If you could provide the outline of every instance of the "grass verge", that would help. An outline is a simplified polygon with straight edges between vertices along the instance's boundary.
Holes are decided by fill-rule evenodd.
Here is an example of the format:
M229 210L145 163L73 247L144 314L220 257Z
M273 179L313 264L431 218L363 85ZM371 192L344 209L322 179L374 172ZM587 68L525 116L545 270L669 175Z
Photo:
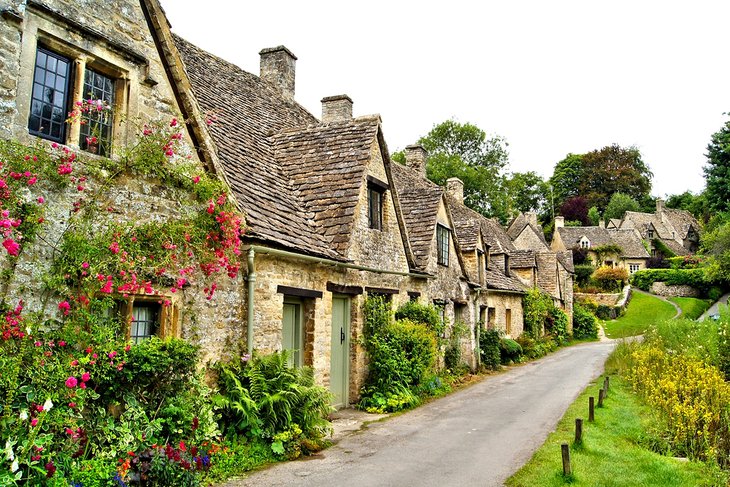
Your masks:
M726 485L722 475L716 468L697 462L682 461L654 453L641 446L642 438L645 438L651 416L650 412L631 391L629 386L618 376L612 376L609 396L604 407L595 409L595 422L588 423L588 396L597 397L602 378L590 384L587 388L569 408L553 433L525 466L507 480L506 485L511 487L534 486L562 486L568 484L579 486L665 486L713 486ZM563 475L560 446L563 442L571 444L571 461L573 474L570 478ZM584 419L582 445L573 444L576 417Z
M682 311L681 318L691 319L694 320L700 317L712 304L712 300L687 297L673 297L668 299L680 307Z
M651 295L635 292L630 302L624 315L615 320L609 320L604 323L604 327L606 334L609 338L621 338L643 334L649 325L658 321L672 318L676 313L676 309L670 303Z

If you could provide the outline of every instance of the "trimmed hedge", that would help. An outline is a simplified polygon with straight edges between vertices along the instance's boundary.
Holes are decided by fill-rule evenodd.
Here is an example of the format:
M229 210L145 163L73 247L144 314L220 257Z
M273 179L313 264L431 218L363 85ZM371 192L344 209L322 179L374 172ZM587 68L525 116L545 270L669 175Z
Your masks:
M655 282L664 282L668 285L688 285L696 288L706 294L712 284L707 281L705 271L701 268L695 269L651 269L639 270L630 277L630 283L634 286L645 291L650 291L651 285Z

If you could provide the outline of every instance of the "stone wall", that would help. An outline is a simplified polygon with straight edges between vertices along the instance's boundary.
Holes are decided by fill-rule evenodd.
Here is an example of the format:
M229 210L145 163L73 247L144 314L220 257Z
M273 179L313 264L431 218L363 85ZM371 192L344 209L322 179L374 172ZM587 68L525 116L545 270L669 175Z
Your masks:
M600 305L610 306L614 306L622 295L621 293L574 293L575 300L581 301L590 300L595 302Z
M672 297L698 297L702 294L699 290L691 286L685 285L668 285L663 282L654 282L651 288L651 292L659 296Z

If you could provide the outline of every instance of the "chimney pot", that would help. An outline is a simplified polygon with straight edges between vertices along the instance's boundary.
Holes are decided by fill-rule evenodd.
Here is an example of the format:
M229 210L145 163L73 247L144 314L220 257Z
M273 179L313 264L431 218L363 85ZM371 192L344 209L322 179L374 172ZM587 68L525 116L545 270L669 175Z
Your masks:
M297 57L284 46L278 46L276 47L263 49L259 52L260 58L260 75L261 79L271 83L283 97L292 100L294 99L295 85L295 66Z
M556 216L555 219L555 223L554 225L555 229L564 227L564 217L562 216Z
M656 201L656 212L658 213L664 210L665 208L665 202L663 199L659 198L657 198Z
M352 119L352 113L353 101L347 94L326 97L321 100L322 106L322 115L321 119L322 123L327 123L337 121L344 121Z
M426 178L426 169L427 151L420 145L416 144L414 145L410 145L405 148L406 166L415 170L421 177Z
M446 190L448 195L460 203L463 203L464 197L464 183L458 178L453 177L446 180Z
M605 221L603 219L599 219L598 224L599 228L605 228Z

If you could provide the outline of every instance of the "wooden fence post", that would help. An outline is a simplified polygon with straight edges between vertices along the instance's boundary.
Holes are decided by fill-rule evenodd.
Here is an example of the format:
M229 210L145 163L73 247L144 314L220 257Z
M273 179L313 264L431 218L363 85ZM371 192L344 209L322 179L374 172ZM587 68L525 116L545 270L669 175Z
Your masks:
M588 421L590 422L594 422L595 420L594 410L595 408L595 400L593 396L589 397L589 416Z
M563 473L566 476L570 476L572 473L571 469L569 445L567 443L563 443L561 446L562 455Z
M599 408L603 407L604 394L604 390L601 388L600 390L599 388L598 403L597 407Z
M582 442L583 426L583 419L579 418L578 417L575 421L575 443L577 444L581 444Z

